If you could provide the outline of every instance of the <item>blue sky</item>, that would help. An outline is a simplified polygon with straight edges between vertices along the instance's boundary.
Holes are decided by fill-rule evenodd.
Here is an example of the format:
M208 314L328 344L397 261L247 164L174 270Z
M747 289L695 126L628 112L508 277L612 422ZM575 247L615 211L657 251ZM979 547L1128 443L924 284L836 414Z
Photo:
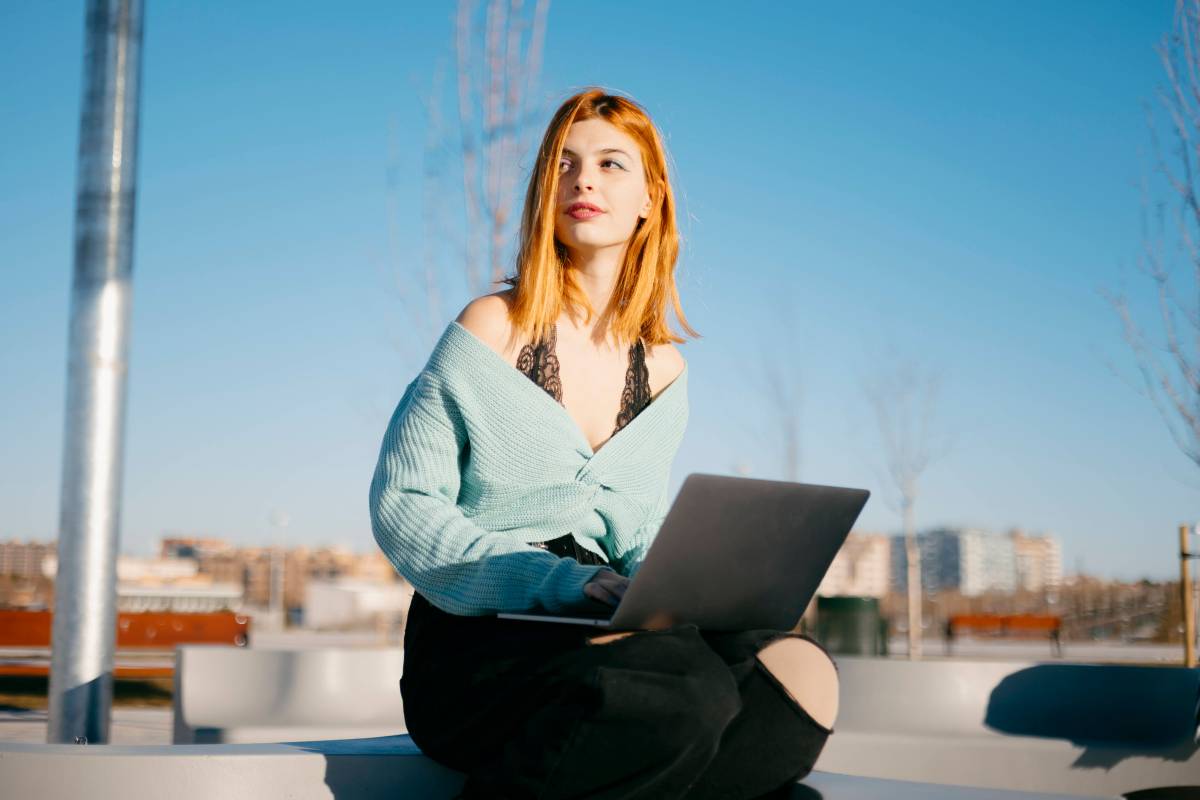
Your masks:
M802 480L873 489L860 530L898 531L862 381L897 358L914 356L943 375L937 422L955 443L927 472L917 506L918 524L1051 531L1063 540L1066 569L1126 579L1177 575L1177 523L1200 518L1200 473L1178 451L1149 401L1137 393L1133 363L1100 287L1147 288L1132 267L1140 245L1138 180L1148 173L1150 139L1142 106L1163 82L1153 46L1170 26L1172 2L1142 2L595 4L556 2L550 10L542 84L546 111L578 87L596 84L631 95L649 109L667 140L685 240L677 273L686 315L704 337L689 343L691 422L673 472L675 488L692 471L781 476L758 372L763 358L786 359L803 383ZM412 263L423 246L421 175L426 119L420 103L452 41L453 4L353 3L194 3L147 0L122 547L143 554L168 530L263 542L273 508L289 513L288 541L371 548L366 492L386 419L418 365L396 342L432 345L401 316L393 289L398 263ZM0 376L0 537L49 539L56 535L83 29L83 3L8 3L0 9L0 163ZM791 308L795 338L784 342L774 307Z

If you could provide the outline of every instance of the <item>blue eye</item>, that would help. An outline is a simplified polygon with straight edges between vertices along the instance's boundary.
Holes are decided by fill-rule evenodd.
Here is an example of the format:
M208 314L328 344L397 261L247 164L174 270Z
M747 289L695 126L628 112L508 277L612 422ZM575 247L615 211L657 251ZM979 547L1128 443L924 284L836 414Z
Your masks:
M602 166L606 164L613 164L624 171L629 171L620 162L614 159L606 159L600 163ZM564 158L559 163L559 172L565 171L563 167L570 168L572 164L570 160Z

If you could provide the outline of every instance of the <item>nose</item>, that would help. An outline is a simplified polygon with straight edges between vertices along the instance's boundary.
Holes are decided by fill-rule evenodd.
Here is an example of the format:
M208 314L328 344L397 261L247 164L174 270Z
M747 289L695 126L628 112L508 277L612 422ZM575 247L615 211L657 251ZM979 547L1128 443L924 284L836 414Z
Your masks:
M594 185L594 178L592 169L588 164L584 163L579 167L574 184L574 187L577 192L585 188L591 189Z

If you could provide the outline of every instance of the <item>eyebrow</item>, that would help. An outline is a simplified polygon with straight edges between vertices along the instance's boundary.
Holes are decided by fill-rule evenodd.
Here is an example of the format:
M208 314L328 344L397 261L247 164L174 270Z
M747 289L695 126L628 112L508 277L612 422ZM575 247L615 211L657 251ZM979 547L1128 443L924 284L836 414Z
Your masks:
M616 153L620 153L628 158L633 159L632 155L623 150L616 148L606 148L596 151L601 154ZM568 154L576 157L578 154L569 148L563 147L563 154Z

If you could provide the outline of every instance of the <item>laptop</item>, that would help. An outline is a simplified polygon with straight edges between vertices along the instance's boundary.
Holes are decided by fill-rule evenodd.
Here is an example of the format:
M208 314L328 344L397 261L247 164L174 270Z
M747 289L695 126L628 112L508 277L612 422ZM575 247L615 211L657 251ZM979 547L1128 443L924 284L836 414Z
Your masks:
M796 625L869 497L868 490L695 473L685 480L640 568L615 609L593 600L594 610L568 614L499 612L497 618L587 625L618 630L650 630L689 622L707 630L792 629Z

